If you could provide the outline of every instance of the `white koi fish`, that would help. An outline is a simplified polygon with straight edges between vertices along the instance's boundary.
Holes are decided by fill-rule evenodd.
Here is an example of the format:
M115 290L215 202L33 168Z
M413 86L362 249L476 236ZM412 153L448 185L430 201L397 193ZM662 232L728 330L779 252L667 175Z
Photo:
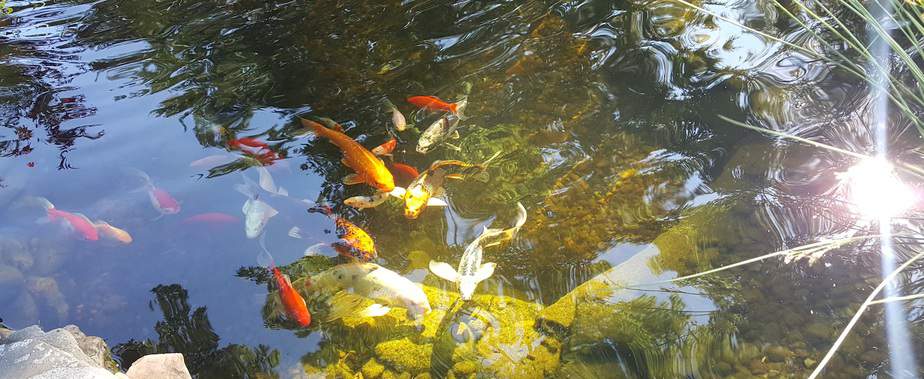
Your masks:
M417 320L432 309L423 290L415 283L395 272L373 263L367 262L354 262L339 265L318 274L311 281L316 288L332 291L350 289L353 293L378 302L360 312L363 316L372 317L383 315L389 311L391 306L398 306L406 308L408 317Z
M470 300L479 283L493 275L497 263L482 263L483 253L483 242L492 238L505 237L512 238L526 221L526 209L518 202L518 215L514 226L509 229L490 229L485 227L481 234L467 246L461 258L458 268L454 269L448 263L430 261L429 270L439 277L451 282L457 283L462 300ZM501 243L499 241L488 244L489 247Z

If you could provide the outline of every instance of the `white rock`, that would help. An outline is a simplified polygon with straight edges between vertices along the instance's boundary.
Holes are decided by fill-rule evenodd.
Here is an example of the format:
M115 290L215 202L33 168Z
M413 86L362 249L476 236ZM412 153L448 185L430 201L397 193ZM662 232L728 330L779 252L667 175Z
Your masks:
M191 379L191 375L186 367L183 355L175 352L170 354L154 354L145 356L135 361L129 369L127 374L130 379Z

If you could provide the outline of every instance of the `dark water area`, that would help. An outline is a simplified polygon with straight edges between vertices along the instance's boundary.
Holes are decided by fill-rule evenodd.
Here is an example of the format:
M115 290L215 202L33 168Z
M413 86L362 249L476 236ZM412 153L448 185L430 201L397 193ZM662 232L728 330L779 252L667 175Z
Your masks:
M828 57L835 53L768 2L695 3L723 16L718 18L675 1L301 1L9 1L14 13L0 19L0 318L10 327L75 325L108 341L123 369L145 352L180 351L197 377L483 376L492 377L807 377L881 276L879 244L873 239L843 246L813 264L772 259L677 284L602 291L600 306L581 306L583 285L611 268L627 285L666 280L823 239L878 233L847 205L840 174L857 162L851 157L748 130L725 121L722 116L872 156L875 150L870 85L831 64L773 39L742 29L739 23ZM343 204L344 199L375 192L367 185L346 186L339 148L302 132L297 117L327 117L344 126L345 133L370 149L388 140L392 115L381 106L388 98L415 126L401 133L393 159L423 170L439 158L479 163L499 153L482 178L447 183L448 208L430 207L416 220L404 218L401 202L393 199L373 209L357 210ZM326 204L374 237L380 265L423 285L433 310L420 327L398 310L369 321L352 309L341 319L325 316L339 297L315 295L311 279L342 259L303 254L308 247L335 242L334 223L321 213L309 213L300 199ZM258 266L260 239L245 236L241 175L257 181L262 167L289 193L265 228L264 245L306 298L316 317L307 329L281 317L269 274ZM456 287L427 270L430 259L456 265L464 249L491 220L496 228L512 223L518 201L527 209L527 222L511 243L485 249L485 261L498 263L493 276L479 284L474 302L458 305ZM906 377L891 371L882 308L872 308L825 372L831 377ZM404 101L415 94L467 101L458 137L422 155L414 150L419 133L439 118ZM57 223L37 222L46 214L34 198L47 198L56 208L107 222L130 233L132 242L86 241ZM889 124L890 157L920 165L919 135L902 115L893 111ZM153 206L138 169L179 202L180 211L163 215ZM909 302L902 307L916 353L924 351L921 303ZM265 141L275 158L262 163L228 143L247 136ZM918 274L902 280L903 294L918 293L923 282ZM915 252L914 242L898 241L894 253L904 260ZM918 234L916 218L897 225L895 234ZM564 322L549 310L578 309ZM224 213L225 217L203 222L190 216ZM289 237L291 226L301 226L301 239ZM465 341L459 328L475 330Z

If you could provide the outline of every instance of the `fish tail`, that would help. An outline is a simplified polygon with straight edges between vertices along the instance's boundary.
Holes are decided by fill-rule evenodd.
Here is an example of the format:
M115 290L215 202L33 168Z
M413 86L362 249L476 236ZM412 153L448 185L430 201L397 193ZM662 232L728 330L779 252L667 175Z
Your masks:
M137 177L141 178L144 183L141 187L131 192L135 192L152 189L154 186L152 180L148 174L141 170L136 168L129 167L125 169L128 173Z
M46 210L54 209L55 207L49 200L43 197L31 196L24 196L20 202L20 206L35 206L40 207Z
M276 267L274 260L272 256L269 252L265 245L265 234L262 234L259 240L259 244L261 248L261 252L257 256L257 261L260 266L272 270L274 270Z
M306 119L299 117L299 120L302 125L303 126L311 129L311 131L320 136L326 136L326 130L327 128L319 123L312 120Z
M310 213L322 213L328 216L334 216L333 208L328 204L326 203L321 203L317 205L308 209L309 214Z
M451 103L449 106L451 112L456 115L459 115L458 110L458 103Z

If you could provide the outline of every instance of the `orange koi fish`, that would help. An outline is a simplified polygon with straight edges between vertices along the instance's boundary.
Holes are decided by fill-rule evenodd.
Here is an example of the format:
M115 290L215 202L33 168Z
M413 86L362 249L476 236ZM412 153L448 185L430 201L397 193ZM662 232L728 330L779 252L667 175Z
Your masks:
M415 106L433 111L446 111L458 115L458 103L448 103L434 96L413 96L407 98L407 101Z
M341 255L363 262L367 262L377 258L377 252L372 237L362 229L345 218L335 214L329 206L321 206L310 209L309 212L323 212L335 221L337 235L340 240L332 244L332 247Z
M269 149L269 145L266 143L258 139L249 137L245 137L229 141L228 146L232 149L239 149L243 146L246 146L261 149Z
M372 153L378 156L391 155L392 151L396 148L397 144L397 140L394 136L391 139L380 145L376 147L371 150Z
M74 231L84 239L90 241L96 241L100 238L97 230L87 217L78 213L72 213L55 208L51 202L44 198L35 198L40 205L46 210L47 216L47 220L53 222L58 221L67 228Z
M311 315L304 299L293 287L288 277L282 273L275 264L270 254L264 250L258 257L258 261L261 266L268 268L273 275L277 286L279 288L278 293L286 315L289 319L296 322L303 327L308 327L311 322Z
M393 172L396 180L403 184L406 184L411 182L419 176L419 173L417 169L409 165L403 163L397 162L393 162L388 164L389 169Z
M381 191L390 192L395 189L394 178L381 159L351 138L344 134L339 126L335 129L327 128L316 122L304 119L300 119L303 126L310 128L319 136L327 139L341 149L344 157L341 162L355 171L344 179L344 183L348 185L366 183Z

